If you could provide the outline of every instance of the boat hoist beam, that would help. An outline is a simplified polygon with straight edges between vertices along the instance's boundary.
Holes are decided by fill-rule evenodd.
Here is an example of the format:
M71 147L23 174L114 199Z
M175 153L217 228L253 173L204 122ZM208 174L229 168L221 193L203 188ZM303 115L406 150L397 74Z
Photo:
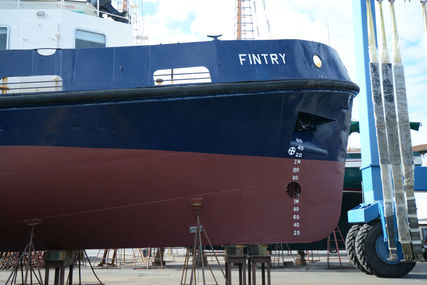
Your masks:
M366 272L382 277L400 277L410 272L417 262L423 259L422 235L418 223L414 190L416 186L414 179L415 173L423 173L427 177L427 167L419 167L415 168L412 149L403 64L401 59L394 4L395 0L353 0L353 14L357 71L357 83L360 87L359 104L360 135L361 143L363 196L364 203L349 211L348 216L349 223L353 223L352 234L346 242L347 250L355 250L349 254L358 255L354 265ZM389 57L383 10L384 2L389 2L393 36L393 55ZM381 39L378 53L377 33ZM425 1L421 1L425 16ZM417 176L423 181L427 178ZM375 11L379 11L378 18ZM369 252L374 252L375 257Z

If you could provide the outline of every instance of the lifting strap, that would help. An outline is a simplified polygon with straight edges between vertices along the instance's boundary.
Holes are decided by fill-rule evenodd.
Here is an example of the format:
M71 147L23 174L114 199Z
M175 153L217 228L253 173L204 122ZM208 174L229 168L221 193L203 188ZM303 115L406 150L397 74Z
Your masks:
M384 203L384 214L386 225L386 233L388 237L389 259L392 260L397 260L397 246L395 228L392 185L390 173L390 167L387 138L382 95L381 94L381 90L380 73L378 55L376 44L376 39L374 29L374 24L371 5L371 0L366 0L367 10L368 33L370 64L369 63L372 95L372 99L374 110L374 116L376 128L376 132L380 165L380 169Z
M404 68L401 58L400 46L394 6L394 0L390 0L390 10L393 38L393 66L395 93L395 99L397 107L400 147L401 161L402 161L404 177L404 187L406 195L406 203L409 222L410 233L410 237L412 244L412 248L418 260L423 260L423 249L421 241L421 235L417 215L417 210L414 189L414 162L410 129L410 124L408 110L405 79Z
M382 0L377 0L377 2L380 14L380 28L382 41L381 56L382 93L384 102L384 109L386 125L386 129L390 161L393 179L393 185L398 234L400 243L401 243L404 259L408 261L413 259L409 227L407 218L406 197L403 187L403 175L401 161L399 138L397 123L397 118L395 100L392 65L389 58L384 19L384 16L382 4Z

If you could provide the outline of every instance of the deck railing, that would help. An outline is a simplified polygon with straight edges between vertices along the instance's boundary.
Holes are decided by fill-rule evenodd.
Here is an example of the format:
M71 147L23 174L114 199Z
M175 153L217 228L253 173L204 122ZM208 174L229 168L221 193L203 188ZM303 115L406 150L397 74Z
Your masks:
M26 76L10 77L6 77L0 78L0 95L13 94L32 93L43 92L47 92L62 91L62 87L63 85L61 76L56 75L40 75L36 76Z
M99 0L97 0L97 7L95 7L85 0L0 0L0 7L4 6L8 8L14 8L19 9L24 8L28 8L28 4L42 4L45 6L51 6L51 8L57 8L69 10L75 9L76 7L72 5L66 5L69 3L80 4L78 8L84 8L84 10L80 11L86 14L90 14L99 17L105 14L110 17L114 17L126 19L130 22L128 17L124 17L106 12L99 9Z

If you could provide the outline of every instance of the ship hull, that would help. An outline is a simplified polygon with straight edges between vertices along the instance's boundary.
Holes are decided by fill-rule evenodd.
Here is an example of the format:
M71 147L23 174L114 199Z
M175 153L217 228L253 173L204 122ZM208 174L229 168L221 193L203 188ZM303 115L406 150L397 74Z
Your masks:
M31 218L39 218L43 221L36 228L36 248L75 248L163 246L187 246L192 244L193 237L189 232L189 227L195 225L195 214L190 205L191 198L201 197L205 200L200 212L201 221L213 243L218 244L292 242L308 242L320 239L327 235L337 222L341 200L339 189L341 185L335 177L342 176L343 163L316 161L304 161L304 171L300 172L302 192L300 196L298 219L294 217L294 199L286 191L286 186L292 179L292 159L159 151L36 147L10 147L1 149L21 163L35 164L27 158L38 158L44 162L25 170L20 166L8 166L10 174L1 181L2 189L14 189L3 202L3 211L8 213L8 221L3 221L1 228L2 244L17 250L27 241L29 229L21 221ZM294 222L300 223L298 236L295 232Z
M102 248L191 245L194 237L189 231L189 227L195 225L195 214L189 205L192 198L203 198L204 204L200 211L200 219L213 244L293 242L310 242L322 239L336 227L340 213L344 171L344 160L350 122L352 100L356 90L336 83L314 84L310 81L294 83L263 82L256 91L241 83L242 89L232 93L224 91L232 89L212 84L199 88L194 86L169 88L164 96L152 96L148 87L105 97L98 101L97 93L87 93L87 99L72 99L82 94L62 94L37 97L33 95L21 96L14 102L6 102L0 110L1 134L0 161L0 207L3 214L0 218L0 244L2 250L18 250L24 246L29 237L29 227L22 221L37 218L42 221L35 229L35 245L40 249ZM299 190L295 192L289 188L291 183L297 183Z

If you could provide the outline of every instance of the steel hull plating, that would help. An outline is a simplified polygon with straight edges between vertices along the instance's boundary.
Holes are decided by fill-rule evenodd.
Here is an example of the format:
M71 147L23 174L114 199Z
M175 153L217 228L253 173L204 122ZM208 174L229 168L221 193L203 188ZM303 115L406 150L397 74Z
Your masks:
M2 189L13 189L2 207L9 220L2 218L1 235L2 244L18 250L28 238L28 229L20 221L33 217L41 218L42 222L36 229L36 243L38 248L75 248L159 246L174 246L191 245L192 237L188 228L195 224L194 213L190 207L190 198L203 196L205 203L201 211L201 220L214 244L241 243L270 243L279 241L294 242L307 242L323 238L337 222L340 211L341 198L339 190L342 186L335 177L343 175L343 163L314 161L304 161L304 170L300 172L302 190L297 221L294 217L293 200L286 191L286 186L292 179L292 159L189 153L180 152L106 149L101 150L41 147L10 147L1 149L11 157L29 165L33 164L29 157L42 159L37 168L23 170L21 166L8 166L9 174L1 180ZM300 235L294 235L294 222L300 222ZM19 200L19 204L11 203Z
M2 250L19 250L27 243L29 228L21 221L32 218L40 218L42 222L36 228L35 246L40 249L139 247L150 246L174 246L191 245L193 238L188 229L195 223L194 213L190 207L190 198L201 197L205 200L199 217L214 244L294 242L310 242L322 239L336 226L340 213L344 171L344 162L354 90L307 88L296 90L291 86L269 90L268 83L264 83L265 91L187 95L181 87L182 95L173 94L165 97L141 97L139 90L133 98L111 100L99 103L51 102L33 102L10 104L0 110L1 133L0 160L0 208L0 244ZM286 189L291 182L298 182L302 190L299 195L290 195Z

